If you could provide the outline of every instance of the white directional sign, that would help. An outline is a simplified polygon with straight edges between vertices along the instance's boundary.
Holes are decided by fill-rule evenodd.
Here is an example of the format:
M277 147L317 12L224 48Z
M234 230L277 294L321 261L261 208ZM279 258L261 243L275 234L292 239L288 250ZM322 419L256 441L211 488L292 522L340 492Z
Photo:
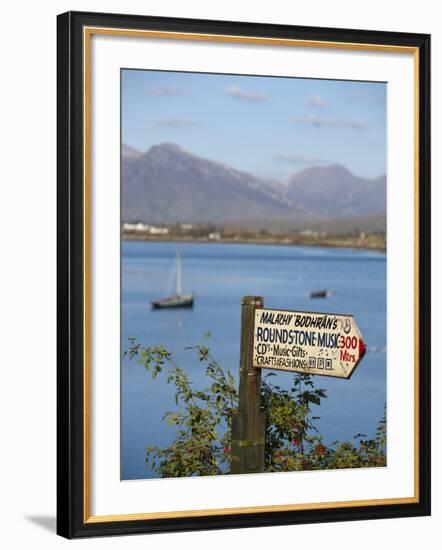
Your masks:
M255 315L253 349L253 367L258 368L266 368L349 379L365 353L366 347L353 316L327 313L317 313L264 309L255 309Z

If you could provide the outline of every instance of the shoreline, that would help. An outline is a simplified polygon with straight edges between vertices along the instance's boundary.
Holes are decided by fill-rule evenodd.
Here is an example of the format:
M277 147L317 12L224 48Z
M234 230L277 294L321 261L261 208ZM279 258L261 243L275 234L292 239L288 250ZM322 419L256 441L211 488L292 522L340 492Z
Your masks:
M186 243L227 244L248 244L261 245L284 246L309 246L329 248L340 248L375 251L386 254L386 246L381 244L379 238L367 236L367 238L345 237L323 237L311 238L305 237L279 238L224 238L219 240L215 240L204 237L199 238L179 236L169 236L160 238L147 235L131 234L121 234L121 241L137 241L165 243L181 242Z

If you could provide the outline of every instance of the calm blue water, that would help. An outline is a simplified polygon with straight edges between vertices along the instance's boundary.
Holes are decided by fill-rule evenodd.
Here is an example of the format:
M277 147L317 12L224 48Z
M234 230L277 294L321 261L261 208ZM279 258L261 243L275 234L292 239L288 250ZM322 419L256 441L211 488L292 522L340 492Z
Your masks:
M320 407L318 426L326 441L351 439L357 432L374 435L378 420L382 417L386 394L386 256L377 252L328 248L188 243L180 245L183 268L183 292L196 292L194 310L151 310L150 301L168 294L172 288L171 274L175 259L176 244L170 243L123 242L122 253L122 350L127 349L127 338L133 336L144 345L163 345L174 354L177 364L186 369L196 383L204 384L203 367L185 347L205 342L202 336L209 330L212 334L209 344L212 353L222 366L236 375L238 371L240 319L240 300L243 295L263 295L266 307L299 310L350 313L354 315L370 351L349 381L317 377L318 384L327 389L328 397ZM165 445L173 439L174 431L160 420L165 412L175 408L173 387L166 384L164 375L154 379L139 363L125 359L122 364L122 428L121 439L122 479L138 479L156 476L147 467L145 461L146 447L156 445ZM310 289L332 288L336 293L326 300L310 300ZM290 373L278 373L273 381L283 386L289 383Z

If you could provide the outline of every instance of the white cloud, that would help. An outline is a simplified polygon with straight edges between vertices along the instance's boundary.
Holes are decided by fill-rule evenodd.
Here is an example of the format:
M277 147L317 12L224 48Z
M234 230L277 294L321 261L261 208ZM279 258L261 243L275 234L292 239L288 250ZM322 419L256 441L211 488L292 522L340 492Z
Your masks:
M302 126L309 126L317 128L323 128L327 127L332 128L342 128L356 130L366 130L369 126L367 123L351 119L330 119L311 115L311 116L300 117L296 117L293 121L295 125Z
M269 98L265 93L258 91L251 91L245 90L238 85L232 84L227 87L225 91L226 94L236 99L252 102L260 102L265 101Z
M171 117L169 118L164 118L155 120L154 122L157 126L179 128L189 127L196 126L200 126L195 120L178 117Z
M282 162L288 163L294 165L320 165L329 164L329 161L323 158L305 155L293 154L280 154L275 156L275 160Z
M313 95L309 96L309 105L314 108L319 109L324 109L328 104L326 100L321 96L318 94Z
M147 94L152 97L174 97L190 95L185 90L178 88L174 86L155 86L147 89Z

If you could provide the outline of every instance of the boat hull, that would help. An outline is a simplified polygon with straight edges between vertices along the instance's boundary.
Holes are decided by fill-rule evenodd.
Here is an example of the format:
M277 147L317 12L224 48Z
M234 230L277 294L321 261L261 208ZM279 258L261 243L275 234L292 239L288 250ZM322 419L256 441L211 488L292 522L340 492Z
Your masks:
M327 298L331 296L332 292L328 290L322 290L318 291L311 291L310 294L310 298Z
M180 296L175 296L169 297L151 302L152 308L155 309L186 308L192 308L194 301L194 295L182 295Z

